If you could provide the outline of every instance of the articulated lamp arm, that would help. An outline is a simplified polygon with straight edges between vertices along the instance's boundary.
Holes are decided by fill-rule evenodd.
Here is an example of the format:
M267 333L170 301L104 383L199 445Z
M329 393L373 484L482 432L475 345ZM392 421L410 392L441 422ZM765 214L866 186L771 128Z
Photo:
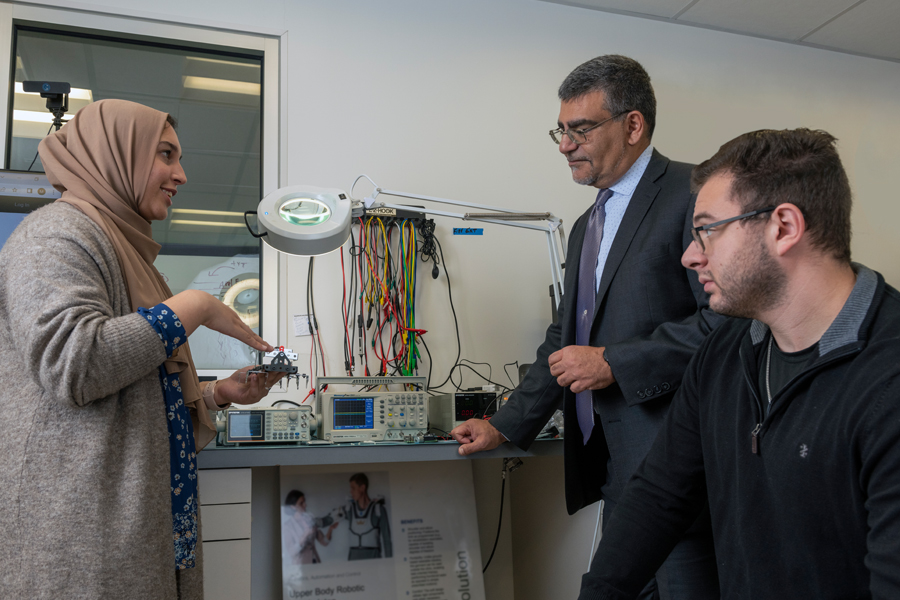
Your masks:
M547 240L554 300L558 309L562 296L563 269L565 265L565 235L561 220L550 212L540 213L526 213L503 207L497 207L435 197L408 193L380 188L372 179L365 175L359 175L351 187L350 196L355 205L366 209L385 208L407 211L425 215L436 215L468 221L475 221L535 230L544 232ZM457 213L402 205L398 205L376 201L379 195L392 196L396 197L477 209L485 212ZM362 199L354 199L353 192L357 184L362 179L368 180L374 188L372 194Z

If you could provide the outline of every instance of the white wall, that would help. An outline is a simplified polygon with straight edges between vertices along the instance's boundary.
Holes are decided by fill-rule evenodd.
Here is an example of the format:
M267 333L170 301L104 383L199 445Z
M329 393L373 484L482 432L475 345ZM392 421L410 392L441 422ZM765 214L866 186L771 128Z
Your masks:
M883 271L890 281L900 284L900 237L892 235L900 216L889 174L899 155L894 141L900 131L895 99L900 91L900 65L740 36L537 2L511 0L438 2L338 0L326 3L287 2L284 21L289 32L288 182L347 187L357 173L367 173L384 187L433 195L557 212L569 226L593 197L590 190L572 184L563 161L546 134L557 117L556 86L573 66L600 53L618 52L640 59L654 78L660 109L655 145L672 158L695 162L709 157L724 141L751 129L807 126L826 129L837 135L857 195L855 258ZM486 225L484 238L449 236L453 221L440 224L462 329L463 357L499 365L514 360L530 363L548 316L546 252L540 235ZM422 277L422 326L430 331L426 339L444 374L456 353L443 282ZM338 269L337 255L320 259L317 306L328 306L327 271ZM304 266L294 261L288 302L303 305ZM326 322L333 369L338 369L339 338L333 320Z
M764 40L530 0L261 0L207 0L183 1L93 0L94 10L154 17L167 22L208 24L244 31L285 32L286 45L286 157L282 183L347 188L358 173L367 173L385 188L534 210L553 210L569 226L592 199L592 191L573 184L563 161L545 133L555 126L558 106L554 91L571 68L600 53L622 53L640 60L652 76L660 107L654 144L670 158L694 162L708 158L722 143L743 132L760 128L822 127L836 135L856 195L854 258L884 273L890 284L900 285L900 237L895 234L900 213L892 178L900 157L896 142L900 133L900 64ZM544 242L537 234L486 225L483 238L452 238L452 222L442 221L438 228L452 280L465 358L493 363L495 380L503 362L530 362L549 318L547 260ZM438 364L434 379L443 379L456 352L443 277L433 282L425 270L421 279L419 326L429 330L426 338ZM341 372L338 262L335 254L317 260L317 306L329 356L329 375ZM278 341L305 353L308 340L293 339L285 317L304 310L305 261L288 260L287 296ZM584 562L581 551L569 562L571 573L558 571L552 576L570 581L581 574ZM549 548L523 546L515 551L529 561ZM560 549L577 531L560 531Z
M747 37L530 0L431 0L231 1L156 2L151 7L135 0L106 0L90 6L120 14L154 15L164 21L209 24L239 30L286 31L286 161L281 183L348 188L357 174L367 173L385 188L534 210L553 210L569 226L591 200L591 190L573 184L563 161L545 132L555 125L558 107L554 90L572 67L596 55L615 52L637 57L652 74L660 112L654 144L673 159L696 162L708 157L726 140L749 129L807 126L829 130L836 135L856 193L854 257L883 272L890 283L900 284L900 236L892 235L900 218L890 174L900 155L894 142L900 132L900 117L895 109L900 85L899 64ZM438 221L452 280L465 357L495 364L495 375L505 361L529 362L548 319L548 259L540 234L487 225L483 238L450 236L453 220ZM456 352L443 275L436 283L424 271L420 280L420 323L438 365L434 378L443 380ZM341 371L337 254L318 259L316 298L332 374ZM283 317L305 310L305 260L288 260L288 295ZM277 340L303 352L308 339L296 340L284 317Z

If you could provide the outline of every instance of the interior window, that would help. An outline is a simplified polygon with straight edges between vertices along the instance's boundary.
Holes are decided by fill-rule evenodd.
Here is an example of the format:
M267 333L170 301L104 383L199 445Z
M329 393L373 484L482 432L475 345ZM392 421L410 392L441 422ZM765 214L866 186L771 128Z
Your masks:
M230 305L246 323L259 332L260 280L259 242L248 234L243 222L243 211L255 209L261 197L261 88L262 56L224 49L182 47L159 41L119 39L79 32L57 31L18 25L15 31L15 62L6 168L17 171L43 171L37 152L38 143L51 130L53 116L38 93L24 93L24 81L65 82L71 86L65 120L90 102L110 98L132 100L172 114L178 121L177 131L184 153L182 162L189 181L178 192L168 219L153 222L153 238L163 246L155 264L175 294L188 288L207 291ZM201 327L191 338L191 349L198 369L238 368L256 362L255 354L244 344Z

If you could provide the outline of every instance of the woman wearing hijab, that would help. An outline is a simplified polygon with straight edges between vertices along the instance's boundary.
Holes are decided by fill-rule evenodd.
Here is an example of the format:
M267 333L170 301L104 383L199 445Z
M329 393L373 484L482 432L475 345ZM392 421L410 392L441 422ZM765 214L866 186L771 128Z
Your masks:
M160 247L152 240L150 221L164 219L179 185L186 183L174 121L165 113L123 100L102 100L83 108L60 130L44 139L38 148L49 179L63 197L26 217L0 251L0 458L0 598L71 597L173 599L202 598L201 544L199 538L196 454L216 433L207 409L258 402L277 379L239 371L226 380L200 385L185 338L202 324L263 351L273 349L211 295L193 289L173 296L153 264Z

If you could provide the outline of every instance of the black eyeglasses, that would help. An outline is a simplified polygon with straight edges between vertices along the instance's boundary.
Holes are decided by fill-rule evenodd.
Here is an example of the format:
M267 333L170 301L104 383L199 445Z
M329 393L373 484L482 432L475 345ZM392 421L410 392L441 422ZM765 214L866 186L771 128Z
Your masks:
M583 129L574 129L566 130L559 128L549 131L550 136L557 145L562 143L562 135L564 134L569 138L571 142L577 145L583 144L587 142L586 134L591 131L614 119L626 114L631 111L623 111L604 120L590 127Z
M692 228L691 232L693 240L699 245L701 251L705 251L705 247L701 233L705 231L707 238L711 234L711 230L719 226L732 222L746 219L775 210L776 206L769 206L764 208L760 209L730 218L709 224Z

